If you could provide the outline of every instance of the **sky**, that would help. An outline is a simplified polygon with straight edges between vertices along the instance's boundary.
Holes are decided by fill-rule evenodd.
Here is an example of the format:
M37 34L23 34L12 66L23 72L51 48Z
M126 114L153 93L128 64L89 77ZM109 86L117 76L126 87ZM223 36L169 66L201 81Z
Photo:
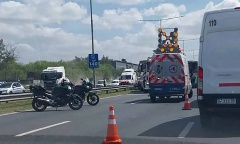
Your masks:
M199 43L199 39L201 28L201 23L205 12L220 9L233 8L240 5L239 0L182 0L92 0L94 49L95 53L99 54L100 59L103 55L107 56L111 59L118 60L125 59L129 62L137 63L141 60L145 60L152 55L158 44L158 34L157 30L160 25L159 21L139 21L151 19L158 20L166 18L177 17L181 16L183 17L161 21L161 28L172 28L177 27L179 30L178 34L179 46L184 49L188 60L197 60L198 56ZM82 57L86 57L92 52L90 8L90 0L16 0L14 1L0 0L0 39L3 39L5 44L14 46L19 56L18 62L23 63L27 63L40 60L55 61L61 60L66 61L74 59L75 56ZM165 30L169 34L169 30Z

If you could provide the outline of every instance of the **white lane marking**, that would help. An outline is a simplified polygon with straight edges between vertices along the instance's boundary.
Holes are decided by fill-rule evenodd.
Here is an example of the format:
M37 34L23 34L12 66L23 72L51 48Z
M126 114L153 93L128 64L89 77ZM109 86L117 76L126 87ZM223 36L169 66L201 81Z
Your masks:
M3 116L5 116L15 114L19 112L13 112L11 113L1 114L0 117Z
M134 103L129 103L132 104L136 104Z
M37 129L33 130L23 133L17 135L14 137L19 137L33 133L43 130L54 127L60 125L71 122L72 121L63 121L65 122L58 123L44 127Z
M189 122L179 135L178 138L185 138L191 129L194 124L194 122Z
M101 98L99 99L104 99L113 98L123 96L125 95L115 95L117 96L112 96ZM126 95L127 95L127 94L126 93Z

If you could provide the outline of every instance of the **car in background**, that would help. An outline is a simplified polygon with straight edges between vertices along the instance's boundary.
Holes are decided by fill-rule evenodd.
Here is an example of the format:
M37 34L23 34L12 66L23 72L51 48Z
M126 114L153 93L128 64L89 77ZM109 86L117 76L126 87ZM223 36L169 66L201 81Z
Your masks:
M96 84L96 87L104 87L104 80L98 80Z
M119 86L119 80L117 78L116 80L112 80L112 82L108 85L111 86Z
M0 85L4 83L7 83L3 81L2 82L1 80Z
M18 93L22 93L26 92L26 89L18 82L7 82L0 85L0 94L9 94Z

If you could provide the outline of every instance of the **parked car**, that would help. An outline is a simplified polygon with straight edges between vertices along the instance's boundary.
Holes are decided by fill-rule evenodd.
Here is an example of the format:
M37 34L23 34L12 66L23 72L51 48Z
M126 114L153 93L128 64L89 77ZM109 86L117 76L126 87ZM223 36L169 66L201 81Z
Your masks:
M104 87L104 80L98 80L96 86L97 87Z
M22 93L26 92L26 89L18 82L6 82L8 83L4 83L0 85L0 94L9 94L18 93Z
M112 82L108 85L111 86L119 86L119 80L117 78L116 80L112 80Z
M3 81L2 82L1 80L0 85L4 83L7 83Z

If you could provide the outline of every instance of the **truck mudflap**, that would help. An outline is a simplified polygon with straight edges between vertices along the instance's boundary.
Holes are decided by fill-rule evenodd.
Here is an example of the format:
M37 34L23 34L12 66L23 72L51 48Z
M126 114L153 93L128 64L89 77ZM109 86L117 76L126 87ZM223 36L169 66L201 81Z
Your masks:
M184 88L184 84L150 84L149 87L149 93L151 94L158 95L162 95L177 94L184 94L185 90Z

